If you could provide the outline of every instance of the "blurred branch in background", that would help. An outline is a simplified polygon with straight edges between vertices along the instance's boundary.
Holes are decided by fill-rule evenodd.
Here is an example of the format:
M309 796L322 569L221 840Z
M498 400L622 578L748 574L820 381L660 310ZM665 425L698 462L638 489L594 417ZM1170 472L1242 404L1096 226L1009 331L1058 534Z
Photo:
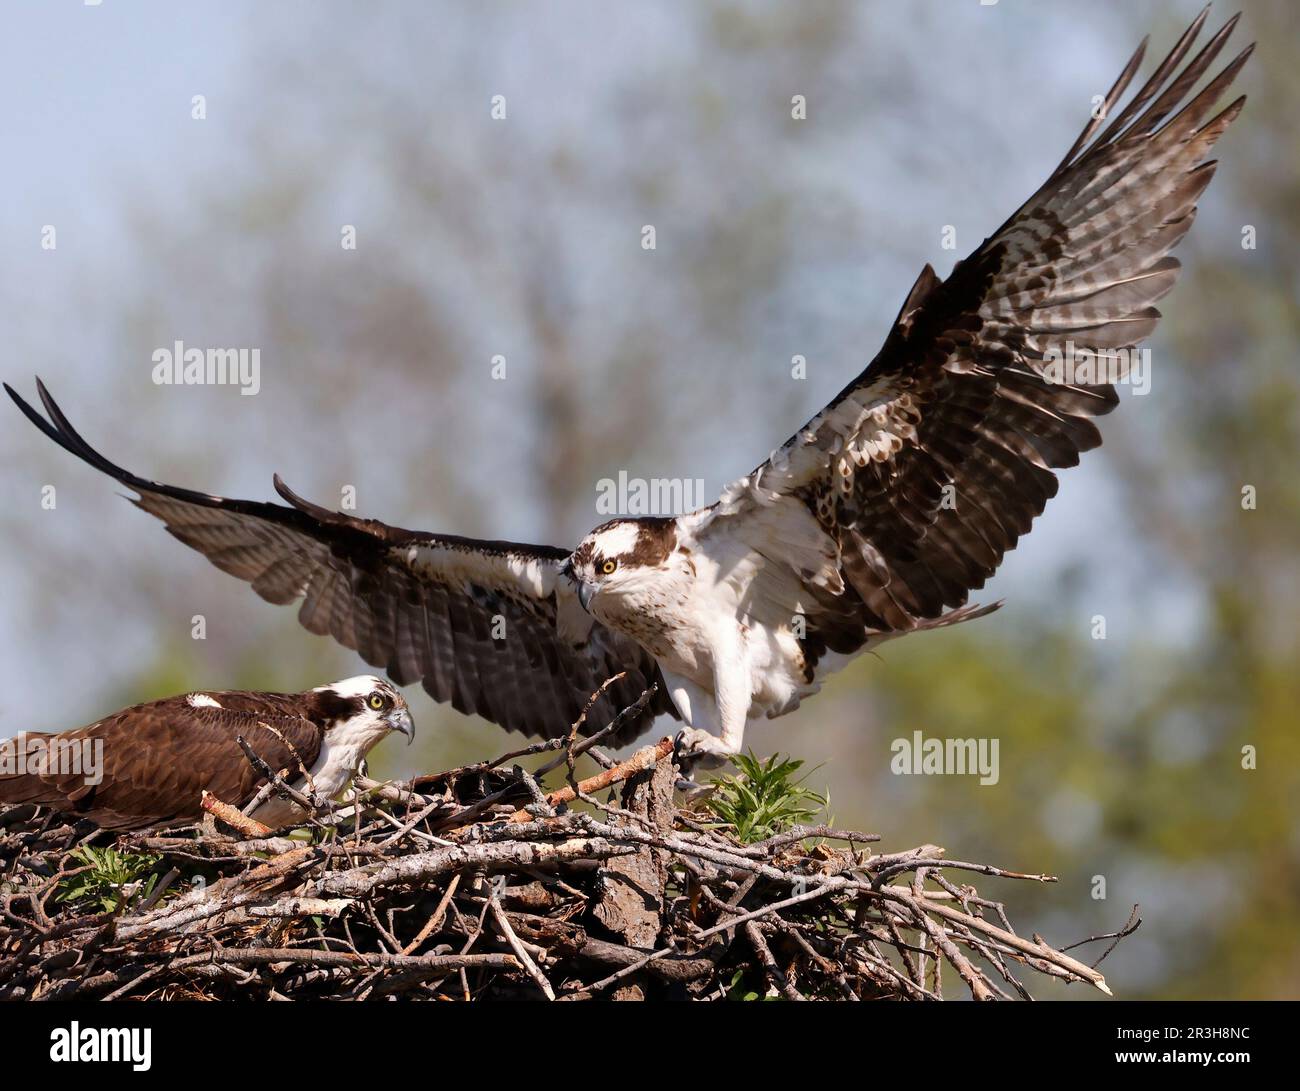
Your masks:
M433 4L283 13L253 5L220 50L204 14L167 5L88 29L69 12L24 12L41 34L55 18L66 61L56 79L18 54L6 67L16 138L4 210L11 380L38 371L66 391L92 442L141 473L231 495L269 497L271 471L328 507L354 485L360 513L415 527L570 545L596 522L595 481L618 475L704 478L707 494L759 462L866 363L922 263L938 259L945 224L967 252L1041 181L1140 36L1169 41L1201 4L1181 1L1136 9L1056 4L647 4L615 17L582 4L483 10ZM1153 347L1153 389L1104 421L1105 447L1063 477L1060 494L987 591L1009 606L980 624L903 642L845 672L802 711L750 731L760 753L793 749L824 773L842 823L880 830L892 844L938 841L965 858L1040 862L1062 881L1008 895L1050 935L1105 934L1137 902L1149 921L1107 968L1123 996L1300 996L1300 929L1290 929L1300 888L1300 646L1300 483L1300 378L1296 375L1300 71L1289 55L1299 18L1293 4L1245 2L1242 36L1260 40L1245 115L1228 138ZM0 415L6 482L1 731L66 728L110 708L196 687L291 689L355 671L359 662L187 553L12 415ZM261 347L263 391L152 386L149 354L179 337L192 344ZM890 774L890 742L914 731L1000 741L999 783ZM411 692L422 743L377 772L398 776L475 761L490 729ZM67 164L101 126L120 160ZM32 243L49 218L64 223L55 254ZM190 95L208 90L209 119L189 121ZM793 355L808 359L809 381L790 381ZM488 117L494 94L507 96L508 121ZM343 224L357 227L358 249L339 249ZM790 119L794 93L810 103L806 122ZM657 250L640 249L643 225L657 227ZM58 487L57 509L40 508L43 485Z

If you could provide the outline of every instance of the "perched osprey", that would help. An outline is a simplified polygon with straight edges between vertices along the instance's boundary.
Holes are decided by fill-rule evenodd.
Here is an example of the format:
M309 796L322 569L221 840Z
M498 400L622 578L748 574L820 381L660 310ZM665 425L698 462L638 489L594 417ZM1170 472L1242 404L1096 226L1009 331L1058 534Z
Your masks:
M393 730L412 738L413 724L405 699L389 682L367 674L296 694L252 692L195 692L129 707L83 728L50 735L28 733L0 743L0 803L34 803L117 830L170 825L199 819L201 794L206 789L225 802L243 808L265 783L237 742L241 735L253 751L295 788L308 784L319 800L335 797L350 781L367 752ZM303 814L294 803L273 795L253 813L255 818L272 828L296 822Z
M660 690L623 734L636 734L661 712L683 719L686 749L716 762L739 751L747 719L788 713L850 659L888 639L981 616L993 608L967 605L1057 490L1056 470L1101 442L1093 420L1118 404L1112 380L1128 350L1151 334L1180 265L1169 253L1193 224L1195 203L1216 170L1207 153L1243 107L1244 97L1212 113L1252 50L1246 49L1192 96L1237 22L1232 18L1186 65L1182 64L1207 15L1203 11L1126 106L1118 106L1144 56L1145 40L1064 159L1040 189L942 281L927 264L910 290L878 356L836 398L753 472L726 488L715 504L676 518L618 519L600 526L571 550L411 531L317 507L273 481L288 506L218 497L143 479L109 462L82 439L38 380L48 421L6 386L18 406L49 438L138 493L137 505L165 522L169 532L276 604L302 600L298 618L310 632L329 634L404 685L419 680L434 698L512 729L546 737L566 732L602 682L623 673L596 701L587 723L601 726L655 681ZM1051 368L1066 353L1112 371L1062 377Z

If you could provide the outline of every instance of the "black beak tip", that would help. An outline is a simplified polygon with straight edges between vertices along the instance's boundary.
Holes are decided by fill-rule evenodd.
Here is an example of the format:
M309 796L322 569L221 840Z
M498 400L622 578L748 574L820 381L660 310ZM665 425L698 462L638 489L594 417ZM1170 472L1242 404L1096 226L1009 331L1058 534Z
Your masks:
M389 721L390 730L399 732L406 737L406 745L410 746L414 737L414 725L408 713L398 718L394 718Z

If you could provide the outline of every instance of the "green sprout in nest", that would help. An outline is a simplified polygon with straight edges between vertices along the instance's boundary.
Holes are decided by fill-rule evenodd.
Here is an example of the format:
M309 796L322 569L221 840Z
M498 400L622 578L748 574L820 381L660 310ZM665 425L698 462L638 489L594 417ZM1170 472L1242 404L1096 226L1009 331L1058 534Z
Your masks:
M804 761L784 758L778 754L763 761L751 753L737 756L732 760L741 773L717 778L716 788L708 802L708 809L745 844L762 841L799 825L814 824L829 804L829 796L817 794L803 785L804 778L795 778Z
M95 904L104 912L114 912L138 899L147 899L160 879L155 869L161 858L155 855L118 851L111 847L98 849L89 845L81 845L70 856L84 865L83 869L63 880L60 885L57 900L65 903L86 901Z

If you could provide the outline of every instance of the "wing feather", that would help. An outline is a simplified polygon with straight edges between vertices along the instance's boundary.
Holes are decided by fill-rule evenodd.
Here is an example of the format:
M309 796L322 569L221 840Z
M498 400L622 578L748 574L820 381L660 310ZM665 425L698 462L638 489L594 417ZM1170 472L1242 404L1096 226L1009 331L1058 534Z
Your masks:
M221 693L213 695L222 707L192 706L183 695L128 708L88 726L54 736L27 735L25 739L57 739L66 744L89 744L97 748L102 760L98 778L87 777L85 769L0 772L0 802L35 803L90 820L107 829L129 829L189 822L201 817L201 794L206 789L234 806L245 806L264 782L235 741L240 734L274 769L290 771L290 781L299 779L299 767L310 768L320 755L320 728L300 714L296 694ZM1 744L16 751L24 737Z
M1042 187L943 282L927 265L909 293L880 354L830 404L753 473L726 488L717 504L698 515L696 533L705 535L737 520L752 520L793 505L811 512L837 553L845 581L862 602L857 614L865 635L929 627L966 603L971 592L983 586L1058 489L1056 473L1102 441L1094 419L1111 411L1119 400L1110 379L1123 376L1126 353L1151 334L1160 316L1155 305L1175 284L1180 263L1170 254L1195 221L1195 203L1213 176L1216 164L1205 157L1245 103L1242 97L1210 116L1254 47L1246 48L1193 95L1195 86L1221 52L1238 19L1230 19L1188 63L1183 64L1207 16L1202 11L1126 107L1116 110L1145 56L1143 42L1073 146ZM1049 366L1066 348L1091 356L1110 370L1068 383ZM822 604L843 643L844 612Z
M312 633L327 634L403 684L419 679L433 698L511 729L546 737L566 733L599 687L615 674L627 673L596 702L586 723L600 728L661 677L654 659L631 640L593 623L577 635L560 633L557 618L574 594L561 569L569 552L556 548L416 532L322 508L296 495L276 476L274 486L287 505L218 497L141 478L108 461L79 435L38 379L47 420L6 385L5 389L27 417L53 441L136 492L135 505L162 520L173 537L204 554L216 567L251 584L258 595L278 605L302 600L298 620ZM641 716L623 727L622 738L636 737L661 711L676 715L663 686ZM504 623L504 636L494 640L494 626Z

